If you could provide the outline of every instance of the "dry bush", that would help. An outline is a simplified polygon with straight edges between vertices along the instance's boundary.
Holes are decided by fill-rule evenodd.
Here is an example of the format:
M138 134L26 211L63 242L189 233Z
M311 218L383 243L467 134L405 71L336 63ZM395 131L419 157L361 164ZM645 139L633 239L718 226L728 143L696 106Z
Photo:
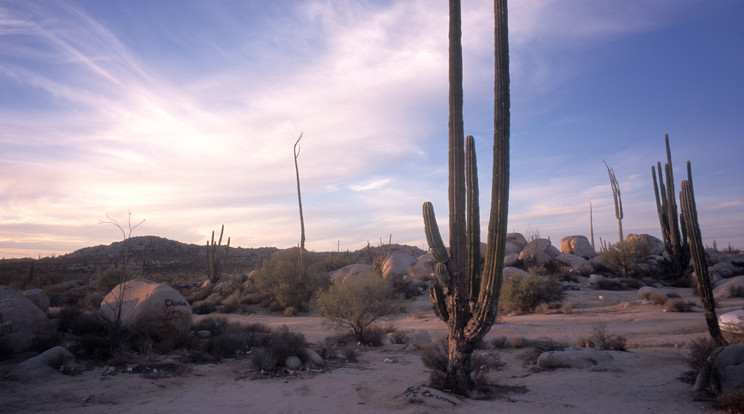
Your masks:
M380 318L395 313L400 309L396 293L388 282L376 276L371 276L351 280L341 284L334 284L327 290L318 291L312 301L312 309L322 315L331 322L352 332L355 336L356 340L362 343L380 343L385 334L384 330L375 329L372 324ZM377 336L384 331L378 341Z
M587 344L593 344L593 347L602 350L627 351L626 344L627 341L625 337L621 335L611 334L607 331L606 325L601 324L593 328L592 332L585 342ZM581 346L585 348L589 346Z
M693 303L678 297L679 298L671 298L666 301L664 305L664 310L667 312L688 312L692 311Z
M727 413L732 414L744 414L744 390L737 390L724 395L723 395L721 399L721 406Z
M656 291L644 295L644 299L645 299L657 305L664 305L667 300L667 296L664 292Z
M504 281L502 286L499 304L499 311L504 313L517 312L532 312L540 305L561 302L564 297L562 285L553 278L544 278L540 276L531 276L527 277L514 277Z
M609 245L602 253L603 260L606 265L613 270L614 273L621 276L630 278L643 276L639 272L639 264L647 263L649 254L648 245L639 239L630 239L613 245Z
M687 359L686 364L690 369L680 376L680 380L689 384L694 384L698 374L703 367L707 364L707 361L712 352L717 348L717 344L708 336L695 338L689 343L690 353Z
M564 314L572 314L574 310L575 304L574 302L566 302L562 304L560 308L560 312Z

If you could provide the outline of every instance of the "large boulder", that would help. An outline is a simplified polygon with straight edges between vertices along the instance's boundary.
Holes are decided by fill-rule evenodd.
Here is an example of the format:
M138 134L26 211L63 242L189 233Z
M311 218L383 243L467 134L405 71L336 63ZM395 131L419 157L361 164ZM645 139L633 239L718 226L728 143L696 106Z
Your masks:
M350 264L330 273L330 277L331 281L335 284L339 284L351 280L364 277L368 275L373 274L374 270L371 265L363 264Z
M186 299L176 290L169 286L143 279L134 279L118 285L104 298L100 311L101 315L109 321L115 323L120 312L120 321L123 327L140 334L148 335L156 340L163 340L167 338L179 337L187 333L192 323L192 310Z
M503 270L503 279L508 280L516 278L519 279L523 278L527 278L531 276L531 274L521 269L514 267L505 267Z
M588 260L597 255L588 239L582 235L573 235L571 236L567 236L561 239L561 252L578 256Z
M14 353L26 351L53 338L56 334L56 330L45 313L20 291L6 286L0 286L0 341Z
M648 234L628 234L625 239L627 241L633 241L637 240L647 247L649 256L650 255L658 256L661 255L665 252L664 243L663 241L655 237Z
M715 350L709 358L710 363L699 372L695 385L695 390L698 391L709 389L716 394L723 395L739 390L744 390L744 344L732 344L725 347L720 347Z
M420 280L426 280L432 278L434 273L434 268L436 264L436 261L430 252L422 255L418 257L416 263L408 269L408 273L412 278Z
M24 383L41 381L55 377L62 371L75 364L75 358L67 349L61 346L56 346L39 355L31 358L21 363L15 367L8 373L7 378L11 380L19 381Z
M542 353L537 360L537 366L542 369L573 368L599 370L605 370L612 367L614 359L610 351L604 351L591 348L575 349L559 351L550 351Z
M744 297L744 276L738 276L727 279L724 279L715 284L713 291L714 298L718 299L736 297Z
M48 296L43 289L37 289L24 290L23 294L45 313L49 310L50 300Z
M382 265L382 275L383 279L401 279L408 274L408 271L410 267L416 264L417 259L409 254L405 253L395 253L387 258Z
M744 310L738 310L723 314L718 317L719 325L723 335L729 343L744 343Z
M519 249L517 252L518 254L528 243L525 237L520 233L507 233L506 240L507 244L511 244L515 246Z
M535 239L527 244L521 252L519 256L520 261L525 265L528 266L532 265L545 266L552 264L554 259L560 252L557 248L553 247L549 239Z

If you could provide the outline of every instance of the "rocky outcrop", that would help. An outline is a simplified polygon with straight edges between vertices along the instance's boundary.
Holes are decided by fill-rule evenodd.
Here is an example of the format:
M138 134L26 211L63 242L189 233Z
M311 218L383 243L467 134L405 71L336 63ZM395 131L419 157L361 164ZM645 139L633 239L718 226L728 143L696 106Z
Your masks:
M736 343L744 343L744 310L738 310L723 314L718 317L719 326L725 339L731 344Z
M330 273L330 278L332 282L337 284L363 277L367 276L374 273L373 267L371 265L363 264L350 264Z
M724 347L720 347L715 350L709 358L707 366L703 368L697 377L694 390L699 391L709 390L718 395L724 395L739 390L744 390L744 344L734 344Z
M724 279L715 284L713 291L714 298L718 299L736 297L744 297L744 276L738 276L727 279Z
M415 265L417 261L416 258L406 253L397 253L388 257L382 264L382 279L401 279L408 275L409 268Z
M75 359L72 353L62 346L56 346L35 357L29 359L21 363L15 367L8 373L7 378L11 380L19 381L25 383L42 381L57 376L61 371L65 371L75 364Z
M49 310L50 302L49 298L43 289L31 289L23 292L24 296L25 296L45 313Z
M560 243L562 252L578 256L588 260L597 255L587 237L580 235L573 235L562 238Z
M663 254L665 250L663 241L655 237L648 234L628 234L625 238L626 241L638 241L644 245L647 249L649 255L659 256Z
M20 291L6 286L0 286L0 341L13 352L23 352L32 349L36 346L48 341L56 335L56 330L44 312Z
M187 333L192 321L192 310L186 299L179 292L167 285L141 279L135 279L116 286L104 299L100 309L101 315L110 322L116 323L118 319L123 327L137 333L148 335L157 340L178 337Z
M547 266L551 264L553 260L560 252L558 249L554 247L548 239L535 239L527 244L521 252L519 258L522 263L526 266Z

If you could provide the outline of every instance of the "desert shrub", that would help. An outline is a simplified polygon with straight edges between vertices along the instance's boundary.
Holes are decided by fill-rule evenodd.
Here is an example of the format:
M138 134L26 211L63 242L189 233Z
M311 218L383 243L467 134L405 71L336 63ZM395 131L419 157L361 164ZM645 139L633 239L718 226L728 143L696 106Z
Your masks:
M397 296L391 285L387 281L375 276L353 279L341 284L334 284L327 289L317 292L312 301L312 307L314 311L322 315L331 322L343 328L348 328L354 335L357 341L368 343L368 331L371 325L381 317L396 313L399 309Z
M550 338L538 338L538 339L530 342L531 349L524 354L522 359L525 364L536 364L539 357L542 353L552 351L563 350L567 346Z
M666 301L664 305L664 310L667 312L688 312L692 311L693 303L678 297L679 298L671 298Z
M736 390L722 396L721 401L721 406L727 413L732 414L744 414L744 390Z
M605 325L601 324L593 328L592 332L588 338L582 338L579 340L579 344L583 343L586 344L592 344L594 348L602 350L627 351L626 344L627 341L625 337L621 335L613 334L609 333ZM581 346L585 348L589 346Z
M96 281L95 286L96 290L105 294L109 293L115 287L121 283L134 278L133 274L124 268L113 266L108 266L107 268L98 270L93 274L92 279Z
M639 272L639 265L647 262L649 254L648 246L642 241L638 239L630 239L607 247L602 253L604 263L620 276L633 278L641 276Z
M547 275L548 271L545 265L532 265L527 268L527 272L534 276L542 276Z
M655 291L657 292L652 292L646 295L644 295L644 298L657 305L664 305L667 300L667 295L663 292Z
M528 277L514 277L504 281L501 292L499 307L500 311L508 313L513 311L520 312L530 312L543 303L549 304L562 301L564 296L563 290L561 284L552 278L544 278L540 276L530 276Z
M303 273L299 267L299 248L293 248L279 253L263 262L258 268L252 278L256 290L260 292L271 296L282 309L292 306L298 309L307 309L310 300L315 292L330 285L330 281L323 267L323 263L318 261L312 252L304 252L303 258L306 268Z
M694 384L698 374L706 364L709 357L713 351L717 348L717 344L708 336L695 338L689 343L690 353L686 361L687 365L690 369L681 375L680 380L689 384Z
M431 369L429 381L429 386L436 389L444 389L447 387L446 378L448 359L448 348L447 339L443 338L442 340L432 342L420 349L422 361L425 367Z
M83 335L90 334L104 336L107 332L105 324L97 313L84 311L77 307L67 307L60 310L57 315L58 325L58 330L62 332L69 332L75 335Z

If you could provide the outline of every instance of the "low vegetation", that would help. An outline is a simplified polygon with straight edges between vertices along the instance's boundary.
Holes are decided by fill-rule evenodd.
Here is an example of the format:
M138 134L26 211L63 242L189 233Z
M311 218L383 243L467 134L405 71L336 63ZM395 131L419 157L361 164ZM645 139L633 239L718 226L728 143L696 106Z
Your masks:
M316 293L312 302L312 308L331 322L353 333L357 341L364 343L368 342L368 332L373 323L382 317L396 313L400 310L398 298L392 285L375 274L370 272L340 284L335 284L326 289Z
M515 312L519 313L532 312L542 305L560 304L563 300L564 294L562 285L554 278L535 275L525 277L513 277L508 279L503 282L499 304L499 308L500 312L507 313Z
M643 241L639 239L630 239L608 246L602 252L603 261L614 273L623 277L631 278L635 278L643 276L641 272L641 265L647 263L649 254L648 245Z

